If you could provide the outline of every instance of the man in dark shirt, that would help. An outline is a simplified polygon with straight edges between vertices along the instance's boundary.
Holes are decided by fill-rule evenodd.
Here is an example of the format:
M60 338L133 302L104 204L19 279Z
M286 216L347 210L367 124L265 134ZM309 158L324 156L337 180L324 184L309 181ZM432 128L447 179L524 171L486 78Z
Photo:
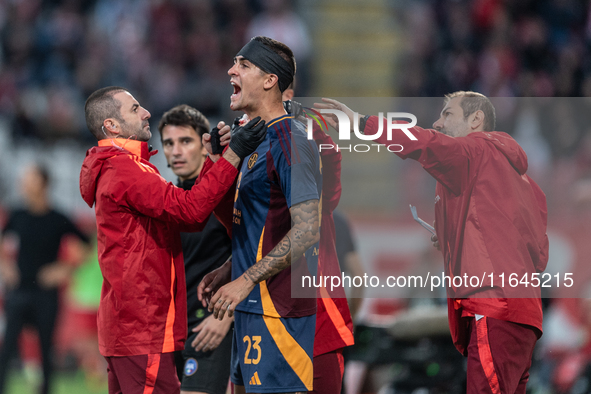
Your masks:
M220 321L216 320L198 300L196 290L204 275L222 265L231 256L231 241L224 227L212 214L204 230L198 233L181 233L181 237L186 273L188 321L190 333L183 352L177 355L177 370L181 384L182 394L197 393L220 394L225 393L229 377L232 340L231 326L233 319L227 317ZM198 110L186 105L181 105L173 108L164 114L159 124L163 149L169 166L178 177L177 186L187 190L193 186L201 170L206 153L201 140L203 134L209 132L210 126L208 121Z
M22 181L22 193L26 207L12 212L2 233L0 248L4 252L0 262L0 270L6 291L5 310L7 326L0 355L0 394L4 389L4 385L11 356L17 351L18 338L24 324L32 324L38 329L41 346L44 379L41 389L41 393L48 393L50 384L52 340L58 308L58 289L69 277L74 267L70 264L58 261L60 247L64 236L73 235L88 245L89 239L67 217L51 208L47 195L49 180L48 172L40 166L33 166L27 169ZM15 256L8 256L9 249L15 252Z

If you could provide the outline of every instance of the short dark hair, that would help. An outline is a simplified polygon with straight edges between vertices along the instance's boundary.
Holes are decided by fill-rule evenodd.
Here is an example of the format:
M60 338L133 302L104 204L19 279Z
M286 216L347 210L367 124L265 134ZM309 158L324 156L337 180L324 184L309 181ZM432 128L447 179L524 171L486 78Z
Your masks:
M262 36L257 36L251 39L257 41L258 41L272 50L279 55L291 65L293 69L294 79L296 72L296 62L295 57L291 49L287 45L283 43L268 37Z
M85 115L87 126L93 135L99 140L107 138L101 129L103 125L104 120L108 118L114 118L123 124L124 122L120 112L121 108L121 102L113 97L115 94L123 91L128 93L128 90L124 88L116 86L109 86L95 91L87 98L85 105Z
M471 91L458 91L445 95L445 101L446 105L452 98L461 97L460 106L462 108L465 119L472 114L479 110L483 111L484 115L484 122L483 127L484 131L494 131L496 126L496 118L495 109L489 98L484 95L483 94Z
M168 111L164 113L158 125L158 129L160 132L160 139L163 140L162 131L166 125L181 126L191 126L197 133L201 137L210 131L210 124L207 118L198 110L188 105L183 104L174 107Z

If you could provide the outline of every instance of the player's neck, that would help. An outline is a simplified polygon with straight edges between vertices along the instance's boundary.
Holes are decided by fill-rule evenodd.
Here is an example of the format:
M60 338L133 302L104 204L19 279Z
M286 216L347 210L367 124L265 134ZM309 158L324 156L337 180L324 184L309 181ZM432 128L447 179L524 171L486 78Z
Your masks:
M246 111L246 113L250 119L254 119L258 116L267 123L272 120L279 117L287 114L285 110L281 101L277 102L262 103L256 108L251 111Z

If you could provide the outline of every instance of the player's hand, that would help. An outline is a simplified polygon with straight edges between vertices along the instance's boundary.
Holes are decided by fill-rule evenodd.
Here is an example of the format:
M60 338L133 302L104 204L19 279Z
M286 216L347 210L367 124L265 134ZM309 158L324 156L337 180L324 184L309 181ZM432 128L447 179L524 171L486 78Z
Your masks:
M231 279L231 259L228 259L223 265L204 276L204 277L197 287L197 292L198 300L201 301L203 306L207 307L213 294L223 285L229 283Z
M261 142L265 139L267 128L264 119L263 121L260 116L249 121L246 125L237 127L233 130L230 143L229 144L231 150L241 159L243 159L255 151Z
M220 139L220 143L223 147L229 144L231 139L230 126L226 125L222 120L216 125L219 130ZM212 161L217 161L221 155L217 154L215 155L212 153L211 136L209 133L205 133L202 138L202 144L206 149Z
M431 241L434 247L439 251L441 251L439 242L438 241L438 237L436 235L432 235L431 237ZM433 223L433 227L435 227L435 220Z
M229 317L233 316L236 306L246 298L254 288L256 284L246 276L243 273L243 275L226 285L220 288L213 296L209 304L208 309L216 319L222 320L227 311Z
M212 314L206 318L197 326L192 329L192 332L198 333L191 345L197 352L202 351L207 352L216 349L221 343L227 334L231 326L233 319L229 317L227 317L221 321L214 318Z
M215 155L222 154L224 149L223 144L229 143L228 138L228 134L232 133L225 133L225 135L220 135L220 129L216 126L209 132L210 136L210 140L212 152ZM220 122L219 126L220 125L224 122Z
M353 131L354 122L355 120L354 111L344 104L336 100L327 98L322 98L322 103L314 103L314 108L320 110L318 109L323 109L338 110L344 113L348 117L350 126L350 130ZM327 123L337 130L339 122L337 116L333 114L323 113L322 116L326 119ZM358 123L360 119L362 119L364 115L359 114L357 121Z
M219 130L220 139L220 143L223 147L229 144L231 139L230 126L226 125L222 120L216 125ZM214 155L212 152L211 136L208 132L202 135L202 144L206 149L209 155L210 159L215 162L222 156L219 154Z

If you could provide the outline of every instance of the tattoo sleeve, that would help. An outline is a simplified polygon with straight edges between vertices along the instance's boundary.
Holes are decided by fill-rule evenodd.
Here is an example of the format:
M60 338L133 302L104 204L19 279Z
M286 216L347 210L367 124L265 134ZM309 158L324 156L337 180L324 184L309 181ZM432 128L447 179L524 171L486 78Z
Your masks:
M296 260L304 254L307 249L319 241L319 227L320 221L318 209L318 200L309 200L292 206L290 210L292 222L292 228L280 242L264 257L245 272L246 276L256 284L276 274L291 265L292 259Z

